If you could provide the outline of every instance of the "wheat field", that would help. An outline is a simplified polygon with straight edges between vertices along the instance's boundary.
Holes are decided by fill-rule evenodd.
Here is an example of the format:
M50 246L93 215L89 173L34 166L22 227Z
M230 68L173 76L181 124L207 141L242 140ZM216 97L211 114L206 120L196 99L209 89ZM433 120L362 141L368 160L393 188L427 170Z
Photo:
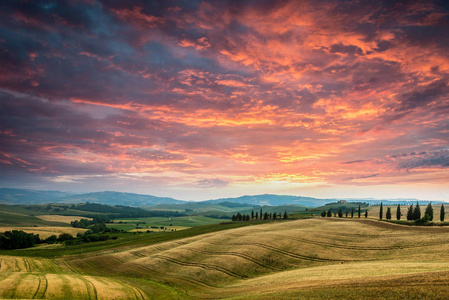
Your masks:
M200 299L204 298L223 299L240 299L253 298L262 299L321 298L374 299L421 298L444 299L449 291L449 261L446 255L449 250L449 227L409 227L372 220L356 219L313 218L313 219L269 223L220 231L138 247L124 246L78 255L66 256L54 259L0 256L0 298L42 298L61 299L77 297L81 299Z
M49 237L50 236L54 235L58 236L63 233L68 233L72 235L72 236L76 236L79 233L84 233L87 229L80 228L66 227L49 226L29 227L10 227L0 226L0 232L10 231L15 230L20 230L25 232L28 233L38 234L40 238L44 239Z
M92 220L92 218L77 216L73 216L53 215L37 215L36 217L41 219L45 221L54 222L66 223L69 224L74 221L84 219Z

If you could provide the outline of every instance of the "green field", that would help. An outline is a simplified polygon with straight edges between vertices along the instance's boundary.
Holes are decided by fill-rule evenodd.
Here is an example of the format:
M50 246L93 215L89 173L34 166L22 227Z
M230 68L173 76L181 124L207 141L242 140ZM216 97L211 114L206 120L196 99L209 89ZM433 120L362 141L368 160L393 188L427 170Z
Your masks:
M138 224L139 228L144 229L150 229L151 231L151 226L163 227L195 227L205 225L213 224L217 224L226 220L212 218L208 217L200 216L185 216L181 217L169 217L171 218L163 217L135 218L131 219L117 219L113 220L115 224L108 224L108 227L120 229L127 231L136 228L135 224ZM120 224L119 222L127 223L125 224Z
M0 298L105 299L198 299L203 298L226 299L290 299L294 298L365 299L445 299L449 291L449 263L445 257L449 249L449 227L417 227L403 226L369 219L319 218L312 219L259 222L236 222L198 226L185 230L173 232L130 234L116 234L117 239L81 245L48 247L42 246L28 249L0 251Z

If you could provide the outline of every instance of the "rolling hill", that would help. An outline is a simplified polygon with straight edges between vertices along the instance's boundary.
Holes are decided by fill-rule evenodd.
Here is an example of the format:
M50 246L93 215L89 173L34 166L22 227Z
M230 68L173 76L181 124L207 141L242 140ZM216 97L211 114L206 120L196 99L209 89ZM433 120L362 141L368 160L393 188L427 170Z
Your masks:
M5 251L1 253L0 298L41 298L64 299L75 297L111 299L115 298L138 299L200 299L204 298L223 299L324 299L396 299L444 299L449 291L449 264L445 256L449 248L449 228L409 227L372 220L356 219L313 218L313 219L252 224L223 224L206 226L180 232L135 236L99 244L56 248L35 248L16 251Z

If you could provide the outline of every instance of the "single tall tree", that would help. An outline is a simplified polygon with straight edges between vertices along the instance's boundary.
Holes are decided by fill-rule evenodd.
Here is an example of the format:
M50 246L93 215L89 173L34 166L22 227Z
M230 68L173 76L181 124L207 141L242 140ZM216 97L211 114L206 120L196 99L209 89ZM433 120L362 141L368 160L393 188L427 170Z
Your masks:
M443 204L441 205L440 216L440 221L443 222L445 218L445 209Z
M258 217L258 212L256 212L255 214L255 218L257 221Z
M379 219L381 219L382 221L383 215L383 206L382 201L380 205Z
M254 211L251 211L251 219L254 219Z
M398 204L397 209L396 216L397 220L400 220L401 218L401 211L400 204Z
M263 214L262 209L261 207L259 214L261 220L263 218Z
M419 203L418 201L414 209L413 214L413 220L417 220L421 218L421 213Z
M326 212L323 210L321 214L321 217L326 217Z
M273 220L276 220L277 216L277 213L274 213L273 216Z
M407 220L413 220L413 216L414 208L413 204L411 204L407 211L407 217L406 215Z
M359 203L358 210L358 218L362 217L361 216L361 206Z
M351 212L351 218L353 218L354 214L354 210L352 207Z
M342 209L340 208L338 213L338 217L340 217L340 219L343 215Z
M332 217L332 212L330 208L329 209L327 213L327 217Z
M387 220L391 220L391 211L390 207L387 207L386 218Z
M365 214L365 218L369 217L368 216L368 209L366 209Z
M283 217L284 220L288 218L288 215L286 211L285 210Z
M433 219L433 209L431 203L429 203L426 208L425 213L426 214L429 216L429 221L432 221Z

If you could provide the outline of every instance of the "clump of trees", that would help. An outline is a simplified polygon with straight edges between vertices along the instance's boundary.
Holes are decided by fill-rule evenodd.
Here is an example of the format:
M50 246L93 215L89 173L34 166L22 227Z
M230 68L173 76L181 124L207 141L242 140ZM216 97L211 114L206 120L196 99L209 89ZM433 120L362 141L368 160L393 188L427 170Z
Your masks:
M27 233L23 231L17 230L13 230L11 231L7 231L3 233L0 233L0 249L6 250L28 248L33 246L36 244L41 242L39 236L32 233Z

